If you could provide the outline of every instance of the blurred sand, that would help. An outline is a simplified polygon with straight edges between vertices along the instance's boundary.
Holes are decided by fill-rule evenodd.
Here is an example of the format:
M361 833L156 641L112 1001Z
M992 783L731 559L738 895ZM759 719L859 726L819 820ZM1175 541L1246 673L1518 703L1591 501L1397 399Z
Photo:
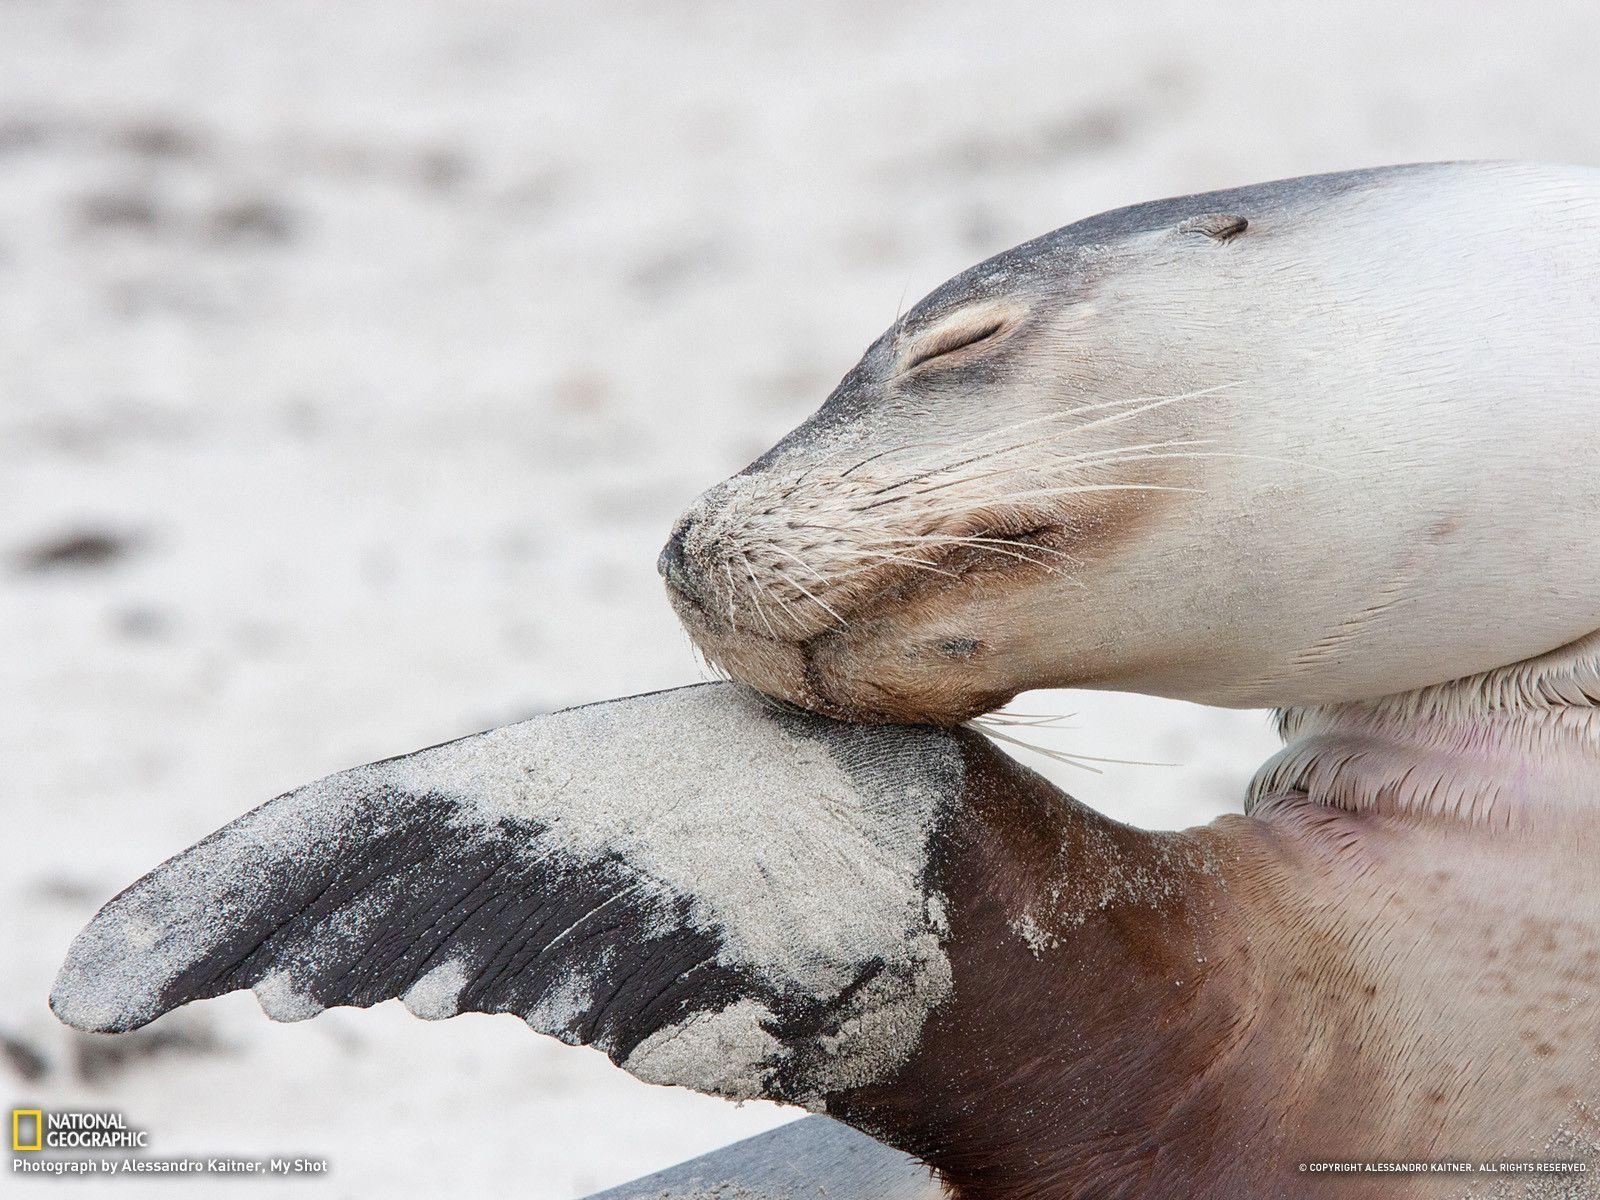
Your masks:
M312 1196L578 1195L771 1125L789 1114L635 1084L596 1055L537 1039L511 1017L422 1025L391 1006L274 1027L242 996L202 1005L120 1042L71 1036L43 1002L68 939L101 902L145 869L268 796L326 772L565 704L691 681L697 669L659 591L652 558L677 511L812 410L896 310L972 260L1116 203L1300 173L1403 160L1501 156L1600 162L1600 8L1589 4L813 4L29 3L0 10L0 752L6 768L0 1023L5 1101L120 1108L153 1135L152 1153L318 1153L334 1160L328 1181L236 1186ZM1264 717L1128 698L1049 695L1018 707L1079 713L1058 746L1184 765L1057 778L1108 813L1144 824L1180 825L1235 806L1252 768L1273 745ZM190 1186L118 1181L72 1187L135 1198Z

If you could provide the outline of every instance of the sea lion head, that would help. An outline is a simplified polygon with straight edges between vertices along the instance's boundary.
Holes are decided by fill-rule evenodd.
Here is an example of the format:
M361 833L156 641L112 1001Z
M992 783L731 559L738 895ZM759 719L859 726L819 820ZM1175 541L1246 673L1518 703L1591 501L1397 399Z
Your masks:
M1092 686L1241 706L1312 704L1391 694L1525 659L1600 628L1600 564L1590 549L1600 510L1600 434L1592 411L1599 370L1600 187L1594 173L1496 165L1443 164L1317 177L1140 205L1068 226L969 268L914 306L869 348L815 414L742 472L704 494L680 521L659 560L675 608L709 661L764 691L836 717L958 722L1036 686Z

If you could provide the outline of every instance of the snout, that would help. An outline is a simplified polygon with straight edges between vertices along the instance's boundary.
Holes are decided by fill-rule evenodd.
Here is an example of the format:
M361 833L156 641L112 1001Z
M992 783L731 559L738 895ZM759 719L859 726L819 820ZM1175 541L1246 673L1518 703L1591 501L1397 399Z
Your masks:
M658 556L657 570L668 587L689 598L694 598L686 552L686 541L693 524L693 518L687 516L679 521Z
M829 561L802 542L779 548L749 536L719 508L702 503L678 521L658 555L657 566L673 608L706 660L732 677L783 701L848 722L954 725L1003 703L1019 689L1007 668L1006 637L991 636L1005 626L992 612L974 612L975 591L987 592L997 569L981 570L975 562L952 560L966 570L919 571L874 582L858 575L869 586L857 594L827 588L827 581L797 572ZM1028 565L1013 557L1002 556L1004 566ZM818 619L801 623L814 609ZM764 567L773 578L757 574Z

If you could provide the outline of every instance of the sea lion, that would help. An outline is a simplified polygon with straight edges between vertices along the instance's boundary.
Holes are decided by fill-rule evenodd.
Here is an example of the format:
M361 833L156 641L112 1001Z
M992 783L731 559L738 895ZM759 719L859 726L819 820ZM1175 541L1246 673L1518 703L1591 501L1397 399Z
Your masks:
M250 986L279 1019L400 995L421 1016L512 1011L555 1036L599 1046L643 1079L791 1101L839 1118L930 1166L957 1197L1594 1195L1591 1173L1485 1177L1478 1163L1595 1159L1600 1150L1600 741L1596 737L1600 481L1592 410L1600 298L1594 173L1501 165L1395 168L1161 202L1071 226L959 277L897 322L812 421L693 509L661 555L675 603L709 657L780 700L722 684L574 710L340 775L277 799L160 867L107 905L73 946L51 1001L65 1021L96 1030L130 1029L190 1000ZM1248 811L1184 833L1138 832L1086 810L958 724L1021 689L1046 683L1115 686L1225 703L1281 703L1287 748L1257 776ZM1411 1173L1320 1169L1373 1161L1425 1166ZM843 724L783 701L858 720L919 719L930 725Z

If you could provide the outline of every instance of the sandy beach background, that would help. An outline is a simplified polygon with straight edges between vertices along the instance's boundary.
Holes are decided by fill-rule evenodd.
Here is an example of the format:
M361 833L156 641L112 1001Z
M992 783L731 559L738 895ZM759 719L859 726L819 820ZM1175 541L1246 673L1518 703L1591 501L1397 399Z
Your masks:
M423 1025L393 1005L273 1026L246 994L196 1006L123 1040L77 1036L51 1019L44 998L69 939L101 902L145 870L266 797L331 771L563 705L693 681L698 670L653 575L653 556L680 508L809 413L898 309L965 265L1057 225L1120 203L1295 174L1406 160L1508 156L1600 163L1600 7L1586 3L866 4L85 2L0 0L0 1040L0 1101L116 1109L152 1134L151 1154L313 1154L332 1160L328 1179L287 1183L7 1181L77 1194L575 1197L788 1119L790 1112L635 1084L594 1052L559 1047L506 1016ZM1265 716L1111 696L1048 694L1018 706L1078 715L1051 743L1091 754L1178 762L1088 776L1032 760L1087 801L1129 822L1176 827L1237 807L1252 768L1274 746Z

